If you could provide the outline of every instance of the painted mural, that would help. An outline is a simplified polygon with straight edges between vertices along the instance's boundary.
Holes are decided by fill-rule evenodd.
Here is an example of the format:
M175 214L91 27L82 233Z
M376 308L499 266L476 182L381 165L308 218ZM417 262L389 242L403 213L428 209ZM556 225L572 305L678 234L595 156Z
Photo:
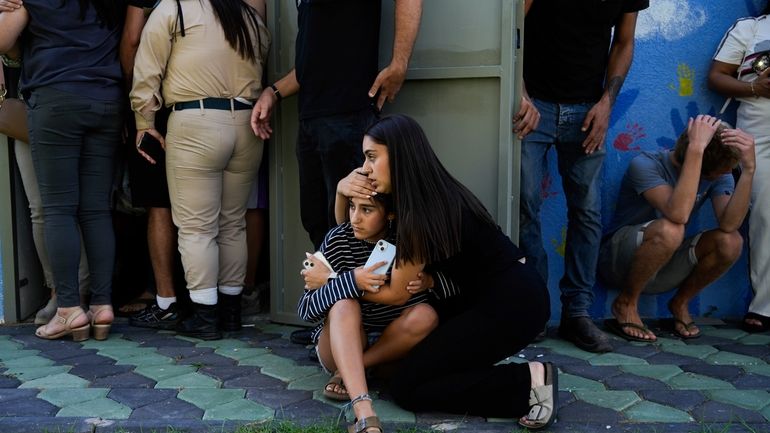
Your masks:
M608 225L614 212L620 181L631 159L642 151L654 151L673 147L675 139L684 128L689 117L704 113L715 115L724 103L724 98L708 90L706 79L712 56L725 31L740 17L758 14L766 0L651 0L650 8L640 13L637 26L634 63L614 109L606 141L607 154L603 176L603 224ZM556 165L555 154L551 152L549 161L550 173L542 185L544 244L549 255L549 285L552 296L552 319L558 320L560 310L558 282L563 272L563 260L566 224L566 206ZM692 311L698 316L737 317L743 316L751 296L746 258L745 254L725 276L704 290L691 306ZM673 293L654 296L643 294L639 311L646 317L670 315L666 305ZM593 317L609 317L611 303L617 293L616 288L604 287L598 282L592 312ZM698 231L713 227L714 217L709 205L694 218L692 229ZM734 124L734 104L722 118Z

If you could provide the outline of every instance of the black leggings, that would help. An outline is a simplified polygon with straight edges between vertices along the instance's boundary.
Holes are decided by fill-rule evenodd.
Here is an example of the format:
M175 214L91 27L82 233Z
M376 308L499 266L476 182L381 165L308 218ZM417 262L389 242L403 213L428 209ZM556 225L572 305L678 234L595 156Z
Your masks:
M544 327L550 315L549 295L546 286L532 265L517 265L511 271L497 278L495 283L485 287L463 287L463 290L485 290L463 312L447 320L412 350L401 363L391 383L391 391L397 403L410 411L440 411L488 417L521 417L529 411L528 399L531 381L527 363L495 365L499 361L518 352L528 345Z

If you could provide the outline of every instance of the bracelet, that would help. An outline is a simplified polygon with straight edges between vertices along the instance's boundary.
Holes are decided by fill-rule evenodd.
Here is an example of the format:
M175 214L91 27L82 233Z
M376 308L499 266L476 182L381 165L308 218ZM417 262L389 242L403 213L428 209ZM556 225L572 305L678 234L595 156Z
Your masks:
M2 58L2 63L6 66L10 68L19 68L23 65L21 59L14 59L4 54L0 56L1 60Z
M754 81L750 81L750 86L752 94L754 97L758 97L759 95L756 93L754 85Z
M274 95L276 96L278 101L280 101L282 100L282 96L279 90L276 86L275 84L270 84L269 86L273 91Z

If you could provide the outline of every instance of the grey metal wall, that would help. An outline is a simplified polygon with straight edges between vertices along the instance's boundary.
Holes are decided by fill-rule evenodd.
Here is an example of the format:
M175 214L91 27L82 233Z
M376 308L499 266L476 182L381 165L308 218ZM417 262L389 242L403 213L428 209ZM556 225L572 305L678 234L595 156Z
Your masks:
M450 172L471 189L484 203L506 232L516 239L518 220L518 148L512 141L511 124L516 86L517 31L523 17L521 0L487 0L476 2L464 0L424 0L423 20L405 83L394 104L386 104L385 112L402 112L414 117L421 123L439 156ZM297 124L296 98L288 98L281 102L275 121L275 136L270 145L271 283L271 308L273 320L290 323L299 323L296 313L296 303L303 290L303 283L299 273L304 253L313 247L300 223L298 197L298 170L294 152ZM296 2L274 0L269 10L270 24L274 37L269 74L271 82L285 75L293 66L296 31ZM391 59L395 1L384 0L381 33L380 64L384 67Z

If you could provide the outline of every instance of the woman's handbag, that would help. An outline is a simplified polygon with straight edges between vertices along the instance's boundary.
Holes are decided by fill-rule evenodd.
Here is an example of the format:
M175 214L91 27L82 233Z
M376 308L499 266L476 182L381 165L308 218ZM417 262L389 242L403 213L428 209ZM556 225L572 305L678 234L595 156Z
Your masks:
M16 98L6 98L7 92L2 65L0 65L0 133L10 137L24 142L29 144L29 133L27 125L27 118L26 105L20 100Z

